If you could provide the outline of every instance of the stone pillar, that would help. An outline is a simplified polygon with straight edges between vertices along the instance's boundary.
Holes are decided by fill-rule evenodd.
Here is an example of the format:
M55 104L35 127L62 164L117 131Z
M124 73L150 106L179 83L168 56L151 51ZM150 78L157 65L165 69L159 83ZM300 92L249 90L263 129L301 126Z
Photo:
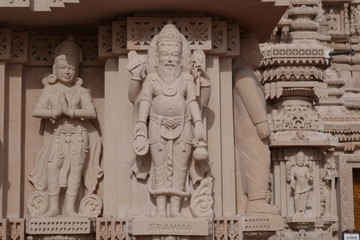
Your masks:
M324 71L330 64L327 52L331 51L322 43L328 39L317 21L324 27L325 17L320 4L318 9L317 1L300 2L294 1L288 11L288 16L284 16L274 34L281 30L281 38L283 38L283 23L290 23L290 35L292 40L288 43L264 44L262 49L263 59L261 70L266 97L269 102L269 114L272 130L271 143L273 170L273 201L281 210L281 214L285 219L286 224L285 231L277 233L274 239L292 239L297 237L324 238L335 239L337 231L336 226L338 219L336 211L332 211L330 206L336 203L335 194L336 189L334 184L337 177L337 170L334 157L331 153L326 153L327 149L337 146L337 138L325 132L323 123L315 107L320 102L327 100L328 90L325 82Z

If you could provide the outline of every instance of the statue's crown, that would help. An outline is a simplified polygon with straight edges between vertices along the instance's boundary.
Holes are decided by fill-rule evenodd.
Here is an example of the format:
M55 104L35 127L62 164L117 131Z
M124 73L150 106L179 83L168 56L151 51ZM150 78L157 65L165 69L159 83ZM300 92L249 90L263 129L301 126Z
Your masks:
M66 40L62 42L56 47L55 52L55 57L61 55L71 56L76 58L80 63L82 60L82 53L80 48L75 42L73 36L69 36Z
M181 34L175 26L170 22L164 26L158 35L157 45L158 44L161 42L175 42L181 44L182 44L182 36Z

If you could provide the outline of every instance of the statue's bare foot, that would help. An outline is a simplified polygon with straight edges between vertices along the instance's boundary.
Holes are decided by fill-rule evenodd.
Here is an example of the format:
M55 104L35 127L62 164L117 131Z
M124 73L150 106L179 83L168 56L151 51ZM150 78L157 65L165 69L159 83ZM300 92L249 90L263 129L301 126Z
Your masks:
M65 210L63 215L68 217L77 218L81 216L74 211L75 210Z
M267 203L265 199L260 199L256 200L249 200L248 203L246 214L267 214L278 215L280 214L278 209L274 206L271 205Z
M159 211L158 209L155 215L157 217L162 218L166 218L166 214L165 210L161 209Z
M45 214L40 217L46 218L55 217L55 216L59 216L60 214L59 210L55 208L54 209L50 208Z
M180 218L181 216L181 215L178 209L171 209L170 212L170 217L176 218Z

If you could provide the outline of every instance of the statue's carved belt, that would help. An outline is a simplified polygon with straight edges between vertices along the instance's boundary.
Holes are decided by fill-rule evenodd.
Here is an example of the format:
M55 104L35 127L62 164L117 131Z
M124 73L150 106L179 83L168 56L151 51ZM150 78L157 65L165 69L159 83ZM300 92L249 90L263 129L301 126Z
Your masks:
M156 114L152 113L150 115L150 121L151 121L155 122L159 129L159 135L163 138L167 140L173 140L178 138L182 135L184 128L185 121L186 122L187 122L191 120L190 114L188 113L187 113L183 116L170 117L160 116Z

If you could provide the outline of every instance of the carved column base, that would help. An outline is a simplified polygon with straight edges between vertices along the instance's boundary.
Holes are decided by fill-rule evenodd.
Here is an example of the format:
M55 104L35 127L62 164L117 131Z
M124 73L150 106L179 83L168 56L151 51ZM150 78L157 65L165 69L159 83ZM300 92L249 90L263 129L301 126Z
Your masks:
M284 222L282 216L270 215L240 215L233 217L221 217L215 218L214 225L214 233L215 239L222 239L226 240L230 239L245 240L256 239L258 240L263 239L267 239L275 234L280 231L284 230Z
M36 240L76 240L91 239L95 239L95 226L96 222L95 219L85 218L80 217L76 218L54 217L56 218L31 218L27 220L26 225L26 234L28 235L27 239Z

